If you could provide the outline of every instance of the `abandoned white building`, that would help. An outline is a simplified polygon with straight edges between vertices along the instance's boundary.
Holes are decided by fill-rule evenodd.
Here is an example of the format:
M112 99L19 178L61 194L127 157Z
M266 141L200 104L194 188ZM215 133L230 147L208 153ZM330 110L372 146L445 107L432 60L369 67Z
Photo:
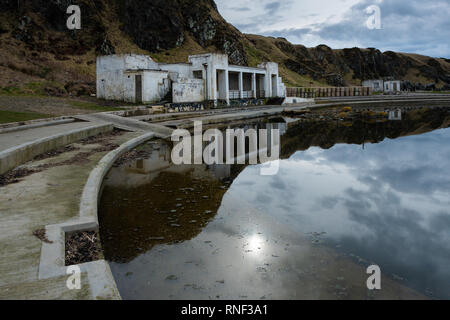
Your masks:
M228 64L228 55L210 53L206 54L189 56L189 63L182 63L168 64L155 62L149 56L132 54L101 56L97 57L97 97L108 100L115 100L136 103L154 103L165 100L175 103L186 103L208 101L222 101L228 105L232 99L258 99L276 97L286 97L286 88L279 76L277 63L271 62L261 63L257 68L232 65Z
M391 81L377 80L366 80L362 82L362 86L372 88L373 92L385 92L383 93L400 92L401 90L401 81L395 80Z

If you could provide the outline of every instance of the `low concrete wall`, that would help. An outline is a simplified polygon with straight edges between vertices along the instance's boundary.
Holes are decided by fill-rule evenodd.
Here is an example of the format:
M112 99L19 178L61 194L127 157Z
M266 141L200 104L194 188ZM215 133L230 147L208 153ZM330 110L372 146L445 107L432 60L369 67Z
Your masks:
M61 120L47 121L43 122L26 124L17 123L19 124L13 126L4 128L0 128L0 134L5 133L15 132L29 129L33 129L43 127L65 124L75 122L75 119L65 119Z
M43 242L42 246L39 270L39 279L47 279L61 276L66 274L65 259L65 234L67 233L91 230L98 230L99 226L98 221L98 201L100 194L101 188L104 178L115 162L121 155L131 150L137 146L155 137L155 133L146 133L121 145L120 147L104 156L92 171L85 185L80 202L79 217L77 220L55 225L50 225L46 226L46 234L51 243ZM96 299L121 299L115 280L112 274L108 263L104 260L99 260L78 265L82 271L87 273L89 283L92 295Z
M0 124L0 133L10 132L12 131L23 130L31 128L41 127L53 125L56 123L58 124L65 123L64 121L72 122L75 121L73 118L65 116L62 117L50 118L32 120L10 123Z
M92 171L84 188L80 204L80 218L94 218L98 222L97 212L98 206L98 200L102 183L104 178L116 160L123 154L131 150L137 146L155 137L155 133L151 132L140 136L125 143L115 150L109 153L101 160L93 171Z
M26 162L31 160L38 155L72 143L79 140L102 133L108 132L113 130L113 125L109 124L102 124L72 131L32 141L0 152L0 174L3 174L17 167Z
M310 99L294 97L286 97L283 103L281 104L284 106L288 105L305 104L314 104L314 99Z

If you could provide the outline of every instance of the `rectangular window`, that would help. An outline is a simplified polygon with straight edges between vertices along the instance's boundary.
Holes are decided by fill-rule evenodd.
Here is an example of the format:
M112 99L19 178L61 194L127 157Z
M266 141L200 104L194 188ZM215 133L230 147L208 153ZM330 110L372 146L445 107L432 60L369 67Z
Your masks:
M203 79L203 73L200 69L200 71L193 71L194 78L197 79Z

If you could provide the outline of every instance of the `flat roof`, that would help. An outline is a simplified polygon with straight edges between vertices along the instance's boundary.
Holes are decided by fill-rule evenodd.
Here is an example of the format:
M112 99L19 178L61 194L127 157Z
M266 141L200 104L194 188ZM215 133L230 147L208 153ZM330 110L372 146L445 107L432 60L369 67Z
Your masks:
M185 63L181 62L179 63L157 63L160 65L187 65L192 66L192 63Z
M128 73L145 72L150 72L148 71L155 72L168 73L168 71L166 71L158 69L128 69L123 72Z
M243 66L233 65L229 65L228 69L235 69L230 71L241 71L238 69L245 69L251 71L262 73L265 73L267 69L254 67Z

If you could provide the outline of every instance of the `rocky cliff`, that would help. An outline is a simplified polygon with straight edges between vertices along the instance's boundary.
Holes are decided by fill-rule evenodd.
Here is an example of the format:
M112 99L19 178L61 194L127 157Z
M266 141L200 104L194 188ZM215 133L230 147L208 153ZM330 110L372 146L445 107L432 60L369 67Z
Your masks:
M244 34L229 24L221 17L213 0L16 0L1 0L0 5L0 93L30 92L55 95L68 94L89 94L95 91L95 57L100 54L124 53L131 52L148 54L158 61L165 62L186 61L188 55L213 51L229 54L231 64L255 65L264 60L271 60L280 63L281 74L289 86L330 85L340 86L360 84L361 80L375 78L393 78L409 80L411 86L431 84L441 87L450 85L450 60L438 59L416 55L357 48L338 50L333 50L324 45L313 48L307 48L301 45L294 45L283 39ZM79 4L82 14L82 29L71 31L66 28L67 8L71 4Z
M359 85L362 80L373 79L391 79L408 80L411 88L423 89L428 85L433 85L441 87L450 85L450 64L448 59L427 57L415 54L398 53L390 51L384 53L374 48L361 49L357 48L334 50L325 45L320 45L314 48L307 48L301 45L294 45L282 38L263 37L256 35L246 35L247 39L267 58L272 58L290 71L308 78L313 82L318 81L337 86Z

